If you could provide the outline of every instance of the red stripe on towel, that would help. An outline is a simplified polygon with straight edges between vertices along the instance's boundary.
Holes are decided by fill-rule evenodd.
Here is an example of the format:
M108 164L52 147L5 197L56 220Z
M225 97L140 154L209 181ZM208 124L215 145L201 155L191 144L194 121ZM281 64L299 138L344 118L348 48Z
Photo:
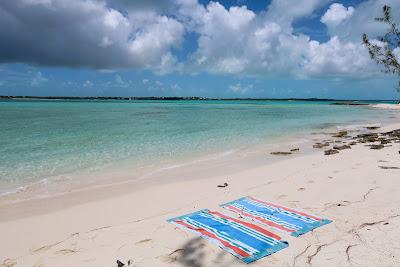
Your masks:
M256 231L260 232L265 235L273 238L277 240L281 240L281 237L273 233L268 231L265 229L254 224L253 224L236 219L222 214L218 212L207 211L211 214L218 215L218 216L226 219L231 220L248 227Z
M271 226L287 232L294 232L295 230L287 228L283 226L273 222L265 219L245 212L233 206L229 205L225 206L232 210L242 214L246 216L251 218L256 219L256 220Z
M321 218L319 218L309 214L302 212L298 211L282 206L267 202L256 199L255 198L250 196L249 198L257 202L274 207L286 210L287 211L301 215L307 217L320 221L323 219Z

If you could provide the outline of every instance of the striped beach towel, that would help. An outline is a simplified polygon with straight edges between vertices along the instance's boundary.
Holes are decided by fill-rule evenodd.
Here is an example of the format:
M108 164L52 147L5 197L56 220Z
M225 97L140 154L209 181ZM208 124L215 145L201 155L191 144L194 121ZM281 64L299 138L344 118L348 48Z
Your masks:
M279 205L259 200L252 197L244 197L234 201L220 205L224 208L237 213L244 217L263 224L271 226L279 230L289 233L293 236L297 237L320 226L330 223L331 221L300 211L292 209Z
M278 251L288 246L287 241L282 241L280 236L270 232L257 225L232 218L223 214L205 209L194 213L170 219L167 221L181 228L192 232L208 240L247 263L249 263Z

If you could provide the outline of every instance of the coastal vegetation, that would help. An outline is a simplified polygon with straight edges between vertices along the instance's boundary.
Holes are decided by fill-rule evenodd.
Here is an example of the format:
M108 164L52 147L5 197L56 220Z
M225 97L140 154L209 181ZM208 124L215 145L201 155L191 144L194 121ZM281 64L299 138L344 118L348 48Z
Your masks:
M384 72L389 73L396 75L400 78L400 64L399 60L400 54L400 32L398 26L393 18L390 6L384 4L383 9L383 16L375 18L375 21L381 22L388 26L388 31L376 40L370 40L367 34L364 33L362 39L364 44L367 48L369 52L371 58L378 64L384 66ZM400 93L400 80L396 88Z

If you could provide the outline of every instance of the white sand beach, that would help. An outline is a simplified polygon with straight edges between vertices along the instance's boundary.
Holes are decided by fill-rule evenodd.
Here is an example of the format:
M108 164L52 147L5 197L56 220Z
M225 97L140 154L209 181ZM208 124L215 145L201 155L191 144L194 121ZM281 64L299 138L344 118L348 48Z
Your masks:
M400 109L400 104L374 104L376 105L371 105L376 108L391 109L396 110Z
M400 196L397 191L400 186L400 144L392 142L375 151L361 142L334 155L324 155L323 149L316 149L311 153L296 152L296 155L282 156L272 156L265 150L265 157L279 157L277 161L257 167L248 167L240 170L240 166L223 165L224 172L215 172L206 168L201 173L189 167L168 170L168 176L173 179L128 182L77 191L54 197L12 203L2 202L0 209L0 266L116 266L116 260L136 266L245 266L238 259L207 241L167 223L166 219L206 208L221 211L232 216L236 215L220 208L219 204L244 196L250 195L328 218L334 222L297 238L280 233L289 243L289 247L252 264L258 266L400 266ZM400 128L399 124L371 130L371 132L384 132ZM341 140L327 135L318 137L322 139ZM216 186L225 182L230 184L223 189Z

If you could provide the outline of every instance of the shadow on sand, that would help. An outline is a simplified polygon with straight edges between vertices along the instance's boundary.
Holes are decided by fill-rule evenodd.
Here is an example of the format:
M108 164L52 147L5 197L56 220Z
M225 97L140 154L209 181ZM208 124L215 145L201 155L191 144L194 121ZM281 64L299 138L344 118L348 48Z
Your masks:
M190 240L183 244L181 248L177 249L169 254L169 259L182 265L182 266L193 267L216 266L229 266L238 261L233 257L233 256L226 252L221 249L215 257L214 252L210 250L210 247L207 247L204 239L198 237Z

